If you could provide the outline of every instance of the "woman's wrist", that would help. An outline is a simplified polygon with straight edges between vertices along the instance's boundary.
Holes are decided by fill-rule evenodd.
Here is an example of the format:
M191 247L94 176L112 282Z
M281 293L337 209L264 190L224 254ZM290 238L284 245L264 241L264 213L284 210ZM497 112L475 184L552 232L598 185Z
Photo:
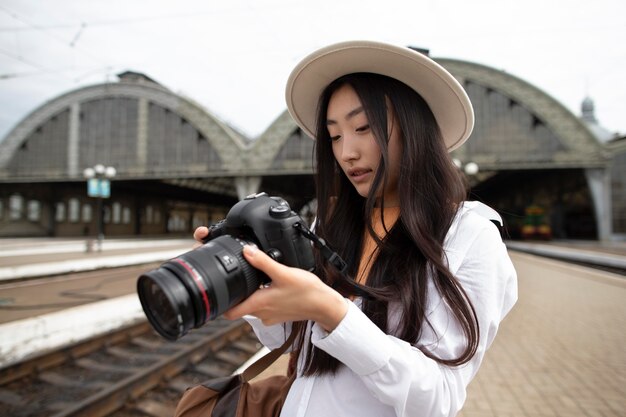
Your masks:
M332 332L339 324L347 314L348 306L345 298L335 291L327 287L328 289L328 297L321 297L319 310L320 312L319 316L315 321L328 333Z

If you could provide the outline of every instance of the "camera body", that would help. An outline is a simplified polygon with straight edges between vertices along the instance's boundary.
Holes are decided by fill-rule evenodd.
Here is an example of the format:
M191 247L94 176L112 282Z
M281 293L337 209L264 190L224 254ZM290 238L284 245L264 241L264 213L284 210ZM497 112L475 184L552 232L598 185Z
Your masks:
M315 262L311 242L306 238L293 226L297 223L303 223L302 219L293 211L285 200L279 197L269 197L265 192L249 196L235 204L230 210L224 220L209 228L209 236L204 242L208 242L222 235L229 235L242 240L254 243L262 250L275 260L285 265L313 271Z
M159 268L142 274L137 281L137 290L142 307L152 327L166 339L175 340L181 337L191 329L200 327L242 301L270 280L264 273L253 268L245 259L242 252L245 245L254 244L275 260L288 266L313 271L315 264L312 243L303 233L309 233L300 217L292 211L287 202L281 198L263 193L249 196L232 207L224 220L211 227L204 245L163 263Z

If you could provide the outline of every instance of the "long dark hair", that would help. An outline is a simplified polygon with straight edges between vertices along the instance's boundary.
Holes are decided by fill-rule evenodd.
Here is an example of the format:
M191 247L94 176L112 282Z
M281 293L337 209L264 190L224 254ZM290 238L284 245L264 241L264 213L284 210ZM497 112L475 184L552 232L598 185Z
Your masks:
M378 74L356 73L339 78L329 85L320 97L317 120L316 156L317 218L315 229L343 258L349 266L348 275L355 278L359 266L365 230L378 244L378 252L364 286L348 281L320 257L317 263L317 272L320 278L346 296L357 295L357 289L368 295L362 299L362 310L379 328L412 344L416 343L422 333L424 324L432 328L426 315L428 281L431 280L461 328L467 341L464 351L456 358L440 358L426 348L421 348L425 355L445 365L454 366L468 362L477 350L479 334L476 313L465 292L447 267L442 245L458 208L466 195L462 180L444 145L438 125L428 105L418 93L399 81ZM339 167L333 155L331 141L326 125L326 112L332 94L345 84L351 86L358 95L381 153L381 160L367 198L361 197ZM382 241L374 233L371 220L378 190L385 186L389 167L387 143L390 129L400 129L402 156L398 185L401 215ZM333 373L339 368L339 361L322 350L304 342L306 322L295 323L294 329L300 332L300 342L296 350L298 355L306 354L304 375ZM388 320L389 302L398 302L399 323L392 325ZM388 102L395 116L393 126L388 126Z

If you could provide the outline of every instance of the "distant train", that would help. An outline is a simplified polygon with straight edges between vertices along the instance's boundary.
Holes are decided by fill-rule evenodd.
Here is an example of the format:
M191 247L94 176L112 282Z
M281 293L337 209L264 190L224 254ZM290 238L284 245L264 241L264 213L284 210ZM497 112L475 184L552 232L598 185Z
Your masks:
M546 217L545 211L541 206L532 205L525 208L525 215L523 223L521 227L521 235L522 239L548 240L552 239L552 229Z

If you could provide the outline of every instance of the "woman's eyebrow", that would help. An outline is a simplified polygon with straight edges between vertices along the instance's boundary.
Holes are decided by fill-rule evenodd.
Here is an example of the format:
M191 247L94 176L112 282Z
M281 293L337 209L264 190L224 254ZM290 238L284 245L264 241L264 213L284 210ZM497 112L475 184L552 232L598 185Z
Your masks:
M346 120L348 120L359 114L363 112L364 110L362 106L361 106L352 110L346 114L345 119ZM337 123L335 120L331 119L327 119L326 121L326 125L332 125Z

